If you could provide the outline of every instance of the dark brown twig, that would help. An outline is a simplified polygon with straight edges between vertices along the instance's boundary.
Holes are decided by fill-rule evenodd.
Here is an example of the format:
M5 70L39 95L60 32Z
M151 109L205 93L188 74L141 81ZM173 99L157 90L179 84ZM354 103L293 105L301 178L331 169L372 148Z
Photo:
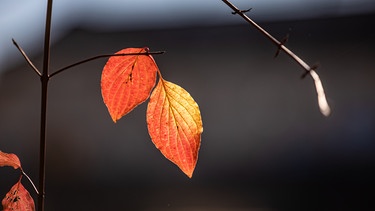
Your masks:
M43 75L41 73L35 66L31 61L23 50L13 38L12 40L13 44L15 45L25 59L29 65L38 75L39 76Z
M164 51L157 51L155 52L134 53L118 54L108 54L95 56L81 61L75 63L67 66L58 70L50 75L50 78L66 70L71 68L82 64L87 62L95 60L101 58L105 58L115 56L123 56L140 55L147 55L162 54L166 52Z

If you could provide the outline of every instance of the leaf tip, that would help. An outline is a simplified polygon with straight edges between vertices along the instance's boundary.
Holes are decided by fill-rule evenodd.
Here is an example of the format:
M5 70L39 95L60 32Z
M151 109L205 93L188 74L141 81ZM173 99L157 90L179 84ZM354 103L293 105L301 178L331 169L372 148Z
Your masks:
M115 123L117 123L117 121L119 118L114 117L116 116L111 115L112 121Z
M190 172L183 172L187 175L185 176L188 176L189 179L191 179L193 175L193 172L194 170Z
M176 164L186 176L190 179L193 177L193 174L195 170L196 165L198 158L195 158L193 162L194 162L187 166L182 163L177 164L176 162Z

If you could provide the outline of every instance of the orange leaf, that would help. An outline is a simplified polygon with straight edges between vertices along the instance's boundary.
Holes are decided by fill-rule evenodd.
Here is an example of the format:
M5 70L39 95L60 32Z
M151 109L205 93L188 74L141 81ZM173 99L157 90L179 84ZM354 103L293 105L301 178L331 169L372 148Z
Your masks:
M104 102L108 109L113 121L115 122L135 108L137 106L145 101L149 96L151 91L155 84L156 78L157 65L151 55L129 55L127 56L111 56L108 60L102 71L101 84L101 89ZM148 52L148 48L127 48L116 53L116 54L143 53Z
M10 190L2 201L3 211L35 211L35 206L33 198L31 197L29 193L24 187L21 182L22 176L21 176L19 180Z
M203 131L202 122L199 108L197 104L187 91L175 84L167 81L160 77L159 81L152 94L151 95L147 110L147 122L149 133L153 142L165 157L174 163L190 178L191 178L197 162L199 149L201 141L201 134Z
M10 166L14 168L15 169L21 168L21 164L19 158L18 159L17 155L10 153L5 153L0 151L0 167L6 166Z

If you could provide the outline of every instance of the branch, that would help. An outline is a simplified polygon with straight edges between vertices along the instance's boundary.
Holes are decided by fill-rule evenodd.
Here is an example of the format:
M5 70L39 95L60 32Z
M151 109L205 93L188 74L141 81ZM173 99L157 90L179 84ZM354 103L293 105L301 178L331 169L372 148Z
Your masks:
M276 39L270 34L261 27L246 15L245 16L245 12L251 11L249 10L240 10L230 2L227 0L222 0L223 2L233 10L232 14L237 14L239 15L245 20L252 25L259 31L264 35L273 43L278 47L278 51L282 50L301 66L305 71L305 72L302 77L307 76L305 75L310 74L311 77L314 81L317 94L319 107L321 112L324 116L326 116L330 115L331 111L331 110L326 99L326 98L322 84L322 83L318 75L315 71L316 67L311 67L295 54L284 45L284 42L281 42Z
M84 63L95 60L101 58L105 58L115 56L123 56L140 55L147 55L162 54L166 52L164 51L155 51L157 52L152 52L136 53L118 54L108 54L95 56L78 62L72 64L58 70L50 75L50 78L66 70Z
M53 0L48 0L47 3L46 13L45 32L44 40L43 63L43 71L40 78L41 80L41 107L40 133L39 156L39 183L38 206L38 211L44 211L45 199L45 187L46 165L46 158L47 146L46 148L47 140L47 107L48 89L49 73L50 51L51 24L52 20L52 10Z
M31 68L40 76L42 76L41 72L39 71L31 61L23 50L13 38L12 40L13 44L14 44L23 56Z

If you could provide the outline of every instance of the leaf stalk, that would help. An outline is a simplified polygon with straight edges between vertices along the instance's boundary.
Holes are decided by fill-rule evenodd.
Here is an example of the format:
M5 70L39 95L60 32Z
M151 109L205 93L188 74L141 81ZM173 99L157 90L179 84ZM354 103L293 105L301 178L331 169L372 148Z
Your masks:
M33 187L36 193L39 195L39 192L37 188L32 180L26 173L27 172L25 172L21 169L22 176L23 174L28 180Z

